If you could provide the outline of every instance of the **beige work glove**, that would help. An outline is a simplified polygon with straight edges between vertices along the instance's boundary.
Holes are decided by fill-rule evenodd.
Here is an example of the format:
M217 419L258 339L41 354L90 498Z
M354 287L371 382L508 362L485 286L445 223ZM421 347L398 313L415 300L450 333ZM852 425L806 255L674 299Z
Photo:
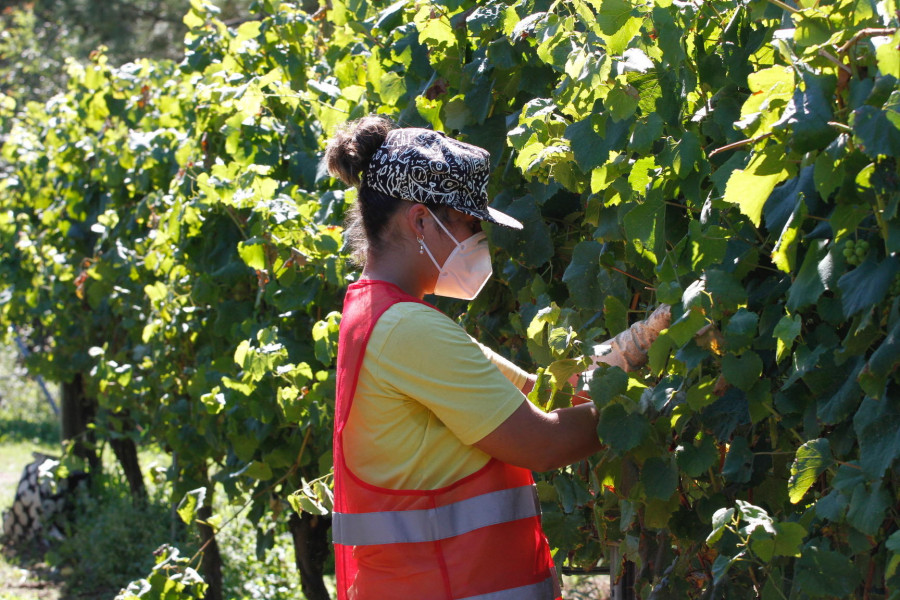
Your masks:
M600 363L618 367L626 371L633 371L645 365L648 359L648 350L661 331L669 327L671 320L671 306L662 303L649 317L642 321L636 322L627 329L610 339L593 346L591 360L591 366L583 379L589 380L593 370Z

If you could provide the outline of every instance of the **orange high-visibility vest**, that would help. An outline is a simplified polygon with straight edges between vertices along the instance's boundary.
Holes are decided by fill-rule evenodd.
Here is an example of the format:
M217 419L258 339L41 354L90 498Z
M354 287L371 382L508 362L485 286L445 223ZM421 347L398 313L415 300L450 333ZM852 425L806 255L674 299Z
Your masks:
M529 471L492 458L482 469L448 486L434 490L395 490L368 484L351 472L344 458L342 436L354 396L367 342L379 317L396 302L422 302L387 282L363 280L348 287L339 334L334 442L335 500L332 528L335 547L338 600L559 600L561 596L550 550L540 524L540 508L532 476Z

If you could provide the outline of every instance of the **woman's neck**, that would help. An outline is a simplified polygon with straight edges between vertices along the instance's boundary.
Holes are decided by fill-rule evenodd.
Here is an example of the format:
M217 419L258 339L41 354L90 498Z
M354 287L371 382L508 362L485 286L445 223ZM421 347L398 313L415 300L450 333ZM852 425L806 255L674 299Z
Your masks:
M412 264L407 260L397 256L379 257L369 254L364 268L361 275L362 278L389 282L397 286L407 294L420 299L424 297L426 292L424 283L418 273L417 265Z

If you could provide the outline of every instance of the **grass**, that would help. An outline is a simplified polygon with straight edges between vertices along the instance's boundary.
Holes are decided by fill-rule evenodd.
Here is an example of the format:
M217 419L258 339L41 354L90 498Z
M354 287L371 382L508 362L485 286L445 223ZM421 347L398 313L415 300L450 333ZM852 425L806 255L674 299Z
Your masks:
M610 581L608 576L604 575L576 575L563 577L563 598L566 600L608 600L610 597Z
M93 481L90 492L80 494L77 499L75 518L66 529L66 538L45 553L45 561L65 575L67 592L79 598L111 598L131 580L141 578L151 570L154 564L153 552L170 537L170 514L167 497L161 488L152 488L149 502L137 505L133 503L126 481L114 470L108 469L102 478ZM187 543L183 537L175 542Z
M178 533L172 539L173 519L167 485L148 482L150 497L146 504L134 506L127 485L115 464L107 464L106 472L99 482L95 480L90 494L83 494L78 498L75 518L68 528L66 539L41 552L25 552L0 558L0 582L25 578L31 586L4 592L0 583L0 600L68 600L110 600L131 582L148 576L154 564L154 551L166 543L180 548L182 556L194 556L198 543L192 531L177 524L174 528ZM294 562L292 541L283 523L271 523L274 545L262 556L257 556L255 526L245 518L238 518L216 536L223 556L225 597L231 600L256 599L285 600L298 598L299 582ZM158 453L145 451L140 454L145 473L153 460L161 458ZM235 508L218 505L217 510L227 517ZM57 588L57 596L47 595L49 591L36 588L42 585ZM18 452L24 462L32 460L28 452ZM6 450L12 444L0 442L0 450Z
M0 508L4 509L12 505L18 480L25 465L33 460L32 451L54 455L60 454L58 422L49 403L37 383L28 377L27 373L18 360L17 353L11 348L0 346Z
M0 444L21 443L47 447L57 446L59 441L59 424L50 403L36 381L29 377L27 372L19 360L17 354L12 348L0 346ZM58 395L52 386L46 386L57 406L59 402Z
M154 490L155 496L144 506L134 506L116 465L107 462L103 476L95 480L90 493L82 494L76 500L75 518L67 525L67 538L60 542L21 544L15 548L5 548L0 558L0 600L56 600L60 598L78 598L82 600L107 600L129 581L145 574L153 565L153 550L168 537L168 501L159 490ZM12 505L20 476L25 466L33 460L32 453L39 452L57 456L61 454L58 419L40 386L28 376L13 349L0 346L0 509L5 510ZM47 385L51 393L56 393L55 386ZM52 399L59 405L58 395Z

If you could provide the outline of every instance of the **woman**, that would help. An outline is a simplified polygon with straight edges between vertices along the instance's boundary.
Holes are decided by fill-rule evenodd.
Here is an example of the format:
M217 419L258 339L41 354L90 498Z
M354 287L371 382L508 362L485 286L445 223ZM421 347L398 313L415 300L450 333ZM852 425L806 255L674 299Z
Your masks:
M360 191L347 226L351 245L364 266L360 280L348 288L340 330L334 444L335 472L335 511L333 525L339 600L397 599L410 600L552 600L561 597L549 548L540 525L540 511L530 471L546 471L575 462L602 449L596 433L598 414L592 402L544 413L525 399L535 378L477 343L449 318L422 300L427 293L473 299L491 275L491 261L481 222L520 229L521 223L487 205L488 152L426 129L398 129L382 117L366 117L339 130L325 153L329 171Z

